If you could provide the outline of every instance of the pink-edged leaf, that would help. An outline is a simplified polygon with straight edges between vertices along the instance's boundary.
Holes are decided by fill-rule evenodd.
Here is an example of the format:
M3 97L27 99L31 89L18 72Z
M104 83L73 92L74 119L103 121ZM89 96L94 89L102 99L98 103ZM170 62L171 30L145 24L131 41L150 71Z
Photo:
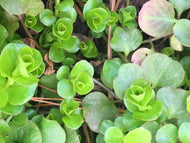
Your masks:
M174 15L175 15L173 6L168 1L164 0L151 0L147 2L143 5L143 6L139 13L139 17L138 22L141 29L146 33L154 37L162 37L168 35L172 33L173 26L176 21L175 17L174 19Z
M147 56L151 53L151 49L150 49L143 47L141 48L140 48L134 52L131 58L131 61L136 64L141 65L141 63L145 58Z

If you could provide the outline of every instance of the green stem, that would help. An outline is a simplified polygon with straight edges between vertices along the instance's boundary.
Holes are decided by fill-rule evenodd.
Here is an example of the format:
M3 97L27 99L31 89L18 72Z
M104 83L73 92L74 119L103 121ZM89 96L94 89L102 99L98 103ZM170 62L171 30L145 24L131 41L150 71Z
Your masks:
M13 117L13 115L9 115L6 120L6 121L8 124Z
M60 0L56 0L55 6L59 4L60 4ZM58 12L60 11L56 10L55 11L55 16L57 17L58 16Z
M130 4L130 0L127 0L126 6L129 6Z

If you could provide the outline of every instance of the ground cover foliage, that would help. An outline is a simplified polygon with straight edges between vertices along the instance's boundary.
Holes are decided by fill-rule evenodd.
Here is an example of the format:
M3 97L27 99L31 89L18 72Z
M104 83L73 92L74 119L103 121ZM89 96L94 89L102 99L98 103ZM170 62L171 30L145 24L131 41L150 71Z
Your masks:
M0 0L0 143L102 143L190 143L190 137L190 57L190 0L185 0L112 0L108 1L98 0L21 0L14 1L9 0Z

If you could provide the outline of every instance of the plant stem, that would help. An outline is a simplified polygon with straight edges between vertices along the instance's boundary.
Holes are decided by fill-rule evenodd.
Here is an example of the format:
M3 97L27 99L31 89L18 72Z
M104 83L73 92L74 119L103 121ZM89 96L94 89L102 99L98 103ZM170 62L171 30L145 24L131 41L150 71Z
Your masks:
M126 6L129 6L130 4L130 0L127 0Z
M83 127L83 131L86 138L86 143L91 143L91 142L88 131L86 124L84 124Z
M149 43L151 41L152 42L162 38L164 37L160 37L156 38L158 37L150 39L144 40L143 39L142 44Z
M6 121L8 124L13 117L13 115L9 115L6 120Z
M114 93L114 92L105 86L100 82L94 78L93 79L94 83L98 85L103 88L113 96L117 99L119 99Z
M20 22L24 29L24 30L29 38L33 40L35 44L35 47L40 50L44 50L47 51L45 49L41 48L39 44L37 42L33 37L26 26L24 21L22 15L18 15L18 18Z
M74 3L74 7L78 14L84 19L83 13L82 12L79 7L78 7L76 3Z
M55 6L59 4L60 4L60 0L56 0ZM60 11L56 10L55 11L55 16L57 17L58 16L58 12Z

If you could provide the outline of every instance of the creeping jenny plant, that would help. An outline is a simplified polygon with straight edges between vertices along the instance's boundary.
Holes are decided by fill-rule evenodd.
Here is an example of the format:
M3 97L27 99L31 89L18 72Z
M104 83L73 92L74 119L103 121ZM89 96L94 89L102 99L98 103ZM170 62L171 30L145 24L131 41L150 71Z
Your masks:
M85 142L100 143L175 143L180 142L189 143L190 133L190 69L190 39L190 0L147 0L147 2L139 1L89 0L16 0L0 0L0 143L81 143Z

